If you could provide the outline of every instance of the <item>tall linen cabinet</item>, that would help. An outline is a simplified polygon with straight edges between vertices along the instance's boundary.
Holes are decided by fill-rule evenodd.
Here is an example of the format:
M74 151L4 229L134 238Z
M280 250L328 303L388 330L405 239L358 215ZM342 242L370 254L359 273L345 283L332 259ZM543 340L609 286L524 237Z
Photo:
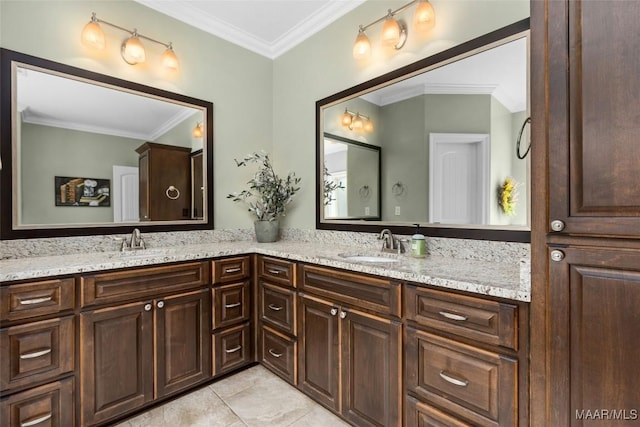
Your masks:
M531 426L559 426L610 425L613 420L637 420L640 400L640 353L637 346L640 335L640 77L640 19L640 1L532 0L531 4L532 188L531 416Z

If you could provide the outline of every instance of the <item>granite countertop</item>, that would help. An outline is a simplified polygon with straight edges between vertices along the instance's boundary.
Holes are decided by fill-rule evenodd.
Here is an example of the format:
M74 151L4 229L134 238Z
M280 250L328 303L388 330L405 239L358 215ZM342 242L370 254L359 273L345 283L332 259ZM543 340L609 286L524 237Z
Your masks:
M421 260L406 255L382 254L378 251L362 249L352 246L342 246L304 242L286 241L259 244L254 241L226 241L217 243L184 245L135 251L123 254L119 252L101 252L13 259L0 261L0 282L65 275L105 270L244 254L255 253L387 277L402 280L526 302L530 301L530 263L527 259L519 262L495 262L429 255ZM382 256L399 259L399 262L356 262L345 260L340 254Z

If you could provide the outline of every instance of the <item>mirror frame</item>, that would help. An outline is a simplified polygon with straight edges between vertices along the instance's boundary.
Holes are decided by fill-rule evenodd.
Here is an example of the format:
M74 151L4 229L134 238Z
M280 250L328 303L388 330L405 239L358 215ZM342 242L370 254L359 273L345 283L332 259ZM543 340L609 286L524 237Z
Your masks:
M398 81L451 62L462 55L466 55L490 45L525 32L530 29L530 19L526 18L418 61L342 91L317 101L316 106L316 229L358 232L378 232L386 228L399 235L410 235L415 233L415 226L394 223L390 222L374 224L364 222L360 223L330 222L323 219L322 189L323 155L322 146L324 133L322 115L323 108L371 89L381 87L391 82ZM454 226L448 227L441 224L436 226L425 222L420 224L422 234L434 237L440 237L485 240L529 243L531 239L531 230L515 230L495 228L469 228Z
M115 234L131 232L134 227L144 232L160 232L214 229L213 213L213 103L133 82L6 49L0 47L0 158L2 162L0 172L0 240ZM16 96L12 79L12 62L22 63L73 76L83 80L139 93L143 95L167 99L200 107L205 110L206 132L206 140L202 142L206 149L206 181L207 216L206 220L185 220L180 222L128 223L122 225L100 224L89 224L49 227L45 225L30 225L14 228L13 221L13 138L14 132L12 120L12 101Z

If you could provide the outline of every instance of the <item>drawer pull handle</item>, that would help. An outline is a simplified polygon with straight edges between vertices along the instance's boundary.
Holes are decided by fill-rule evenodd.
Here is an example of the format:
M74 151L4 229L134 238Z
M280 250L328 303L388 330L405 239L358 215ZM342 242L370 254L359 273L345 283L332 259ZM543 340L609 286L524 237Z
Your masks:
M278 306L273 304L269 304L268 307L270 309L277 312L278 311L282 310L283 308L282 306Z
M36 425L52 418L52 413L49 413L49 414L33 419L30 421L23 422L19 425L22 427L27 427L34 426Z
M280 274L280 270L272 269L268 269L267 272L271 274L278 275Z
M51 353L51 348L47 348L42 350L29 353L21 354L19 358L23 360L27 359L31 359L43 356L44 355Z
M241 350L242 346L238 345L237 347L230 349L226 349L225 352L228 353L233 353L238 351Z
M242 269L238 267L236 268L229 268L225 269L225 273L233 273L240 272Z
M225 308L233 308L237 307L241 305L241 302L236 302L238 303L225 304Z
M458 321L466 321L467 319L467 317L460 315L455 314L443 311L440 311L439 314L448 319Z
M45 302L51 301L52 300L52 296L47 296L45 297L35 298L22 300L21 299L19 303L22 305L28 305L39 304Z
M282 353L276 353L276 352L272 350L274 349L269 349L268 351L272 356L276 358L280 358L282 355Z
M468 381L466 380L461 380L453 377L446 374L445 371L440 371L439 376L446 381L457 386L464 387L468 386Z

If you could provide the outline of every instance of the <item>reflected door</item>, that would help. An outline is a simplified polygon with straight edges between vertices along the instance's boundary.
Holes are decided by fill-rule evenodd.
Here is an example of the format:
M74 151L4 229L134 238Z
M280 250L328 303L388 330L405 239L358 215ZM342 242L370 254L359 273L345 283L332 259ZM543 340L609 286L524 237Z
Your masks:
M429 204L430 222L435 223L462 224L486 224L488 217L487 210L488 204L489 136L485 134L432 134L430 136L430 191Z
M137 167L119 166L113 166L113 198L114 222L139 222L139 171Z

